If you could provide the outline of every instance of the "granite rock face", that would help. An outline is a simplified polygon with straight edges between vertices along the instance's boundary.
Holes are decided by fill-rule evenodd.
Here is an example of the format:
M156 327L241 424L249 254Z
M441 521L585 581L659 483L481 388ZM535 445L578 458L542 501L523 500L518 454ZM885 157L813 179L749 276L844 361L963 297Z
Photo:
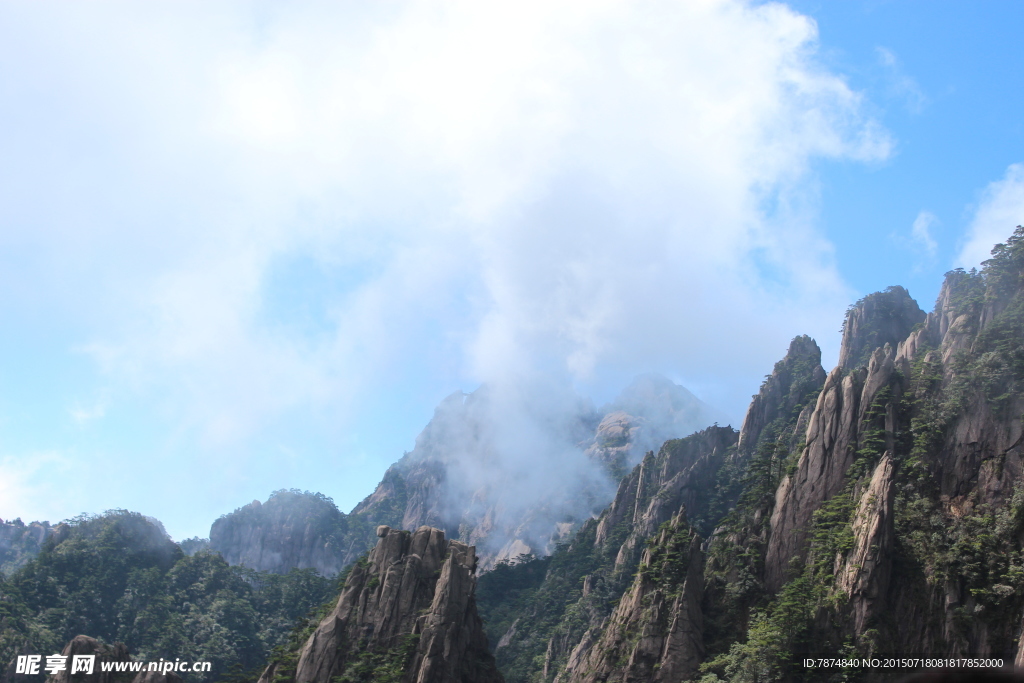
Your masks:
M372 526L363 519L353 519L338 510L331 500L320 495L293 491L277 491L264 503L255 501L215 521L210 530L209 548L220 553L230 565L243 565L261 571L285 573L294 568L312 568L324 575L334 575L350 564L372 544Z
M717 517L716 504L727 509L729 502L717 500L716 483L724 467L736 464L738 432L730 427L713 426L684 438L667 441L656 453L650 452L620 483L613 501L596 519L588 520L556 558L558 568L549 570L539 593L541 602L531 603L505 633L491 634L499 641L496 655L503 668L523 669L542 661L534 675L539 680L642 680L656 668L669 667L666 671L691 670L703 652L689 640L699 633L702 555L695 525L702 525L709 534ZM634 574L642 565L662 567L666 554L672 558L670 571L652 570L634 581ZM645 634L638 650L622 639L625 632ZM550 615L551 601L562 603L561 618ZM603 657L604 649L614 645L618 654L614 660ZM547 636L546 625L552 619L560 623ZM580 576L573 567L589 568ZM628 659L631 663L625 670L618 666ZM654 547L647 545L652 536L658 539ZM551 586L554 594L545 594L545 587ZM621 606L613 615L614 600Z
M843 607L819 611L819 627L838 643L844 637L879 651L1015 657L1023 630L1000 614L1024 611L1013 568L996 557L1014 557L1024 546L1019 520L1024 468L1024 395L1021 391L1022 367L1012 365L1021 352L1022 328L1024 253L980 274L948 273L933 311L925 317L899 287L864 298L848 312L839 366L829 374L808 421L802 449L794 470L784 476L775 494L764 566L765 587L778 592L795 577L794 567L812 568ZM822 579L823 534L848 534L831 562L831 579ZM826 521L848 508L847 527ZM973 560L976 548L989 547Z
M423 526L414 532L395 530L383 525L377 531L380 540L366 559L353 566L335 608L326 616L299 651L294 673L283 672L280 662L271 665L260 680L267 683L284 674L297 683L330 683L334 677L369 670L399 672L403 681L419 683L497 683L503 680L489 651L474 599L476 562L475 549L457 541L446 541L443 531Z
M731 427L710 427L687 438L667 442L656 455L650 451L638 466L621 481L614 500L597 521L595 544L607 544L625 524L628 531L618 550L616 565L622 566L635 563L647 538L654 534L661 524L671 519L681 508L691 511L695 519L705 519L716 473L734 455L738 434Z
M739 446L742 451L752 453L763 436L774 439L778 436L775 432L793 416L794 411L798 411L809 402L807 397L817 395L826 379L826 374L821 365L821 352L816 342L808 336L802 335L793 339L784 358L777 363L772 372L764 381L758 394L753 396L742 425ZM806 418L801 426L806 429Z
M894 466L891 454L887 451L875 468L870 480L860 496L851 526L854 534L853 548L839 562L835 572L837 587L848 595L853 616L853 630L857 633L864 633L872 620L878 618L886 608L886 599L892 573L894 500L895 490L893 484Z
M68 658L68 667L50 678L52 683L113 683L125 678L125 673L109 672L102 672L102 664L106 662L124 662L131 661L127 647L122 643L118 643L108 646L89 636L79 635L72 639L60 653ZM76 655L95 655L93 674L78 673L71 674L70 658Z
M845 323L839 364L826 378L807 422L804 444L795 472L784 477L776 492L765 564L765 580L769 590L778 590L787 578L790 563L794 557L803 558L813 515L825 501L837 494L846 482L847 472L856 459L867 431L880 427L884 429L891 451L897 409L904 390L895 362L897 347L925 317L903 287L891 287L887 290L866 297L849 309Z
M843 329L842 345L839 358L839 366L851 370L861 365L866 365L873 351L888 344L894 348L909 336L914 327L925 319L925 314L906 289L900 286L893 286L865 297L852 306L848 312Z
M825 377L816 343L808 337L797 337L754 398L740 432L728 427L710 427L686 437L665 442L657 452L650 452L621 481L610 505L576 534L560 564L598 567L580 578L563 570L551 570L544 583L551 586L576 586L543 650L535 646L541 626L529 612L545 613L547 605L533 603L499 638L496 655L503 666L522 672L544 657L534 675L538 680L581 681L687 680L697 675L697 667L705 655L704 602L714 605L713 596L705 595L704 558L699 534L712 535L723 516L735 505L745 469L764 443L794 443L794 433L806 429L813 401ZM764 546L765 538L746 538L752 551ZM618 419L607 421L614 427L622 424Z
M662 528L643 552L636 578L624 594L610 617L599 627L587 632L570 654L566 667L554 680L567 683L597 683L607 681L651 681L657 683L689 680L696 675L704 654L702 602L704 577L700 537L687 525L684 514L680 512Z
M770 590L777 590L784 581L792 557L802 557L813 513L827 500L839 492L845 483L847 471L856 459L865 431L874 426L864 417L883 389L887 389L881 408L889 419L890 436L892 432L894 414L902 392L900 384L895 379L894 349L887 344L884 348L874 350L869 366L845 375L840 367L829 373L808 423L804 448L794 473L785 477L777 490L775 506L771 518L771 534L766 561L766 581Z

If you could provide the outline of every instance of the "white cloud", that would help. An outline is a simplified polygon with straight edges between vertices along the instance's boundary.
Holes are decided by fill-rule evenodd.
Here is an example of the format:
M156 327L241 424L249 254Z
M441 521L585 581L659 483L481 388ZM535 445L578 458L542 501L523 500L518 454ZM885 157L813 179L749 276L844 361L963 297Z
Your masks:
M913 114L920 114L928 103L928 99L924 92L916 81L905 73L901 62L891 49L879 46L875 48L878 61L885 69L887 73L888 88L892 96L902 99L908 111Z
M716 2L427 3L277 6L268 10L240 4L69 8L57 16L26 7L6 7L0 61L20 65L6 95L2 144L11 150L0 179L11 181L0 248L30 252L37 266L8 277L36 279L48 313L72 318L111 377L155 398L167 412L219 443L243 438L285 411L326 404L339 414L385 375L413 368L454 382L554 373L588 382L610 373L660 368L696 381L718 375L734 408L795 333L811 332L827 345L850 294L833 266L831 247L815 228L806 178L814 158L879 159L889 154L889 139L860 109L860 95L816 62L816 24L781 5ZM338 276L326 301L312 304L271 277L280 264L301 259ZM288 310L314 305L321 330L297 333L269 303L277 296Z
M25 522L45 519L53 524L61 520L51 516L56 511L65 518L77 513L69 502L81 499L82 490L62 490L59 482L63 474L70 469L71 462L65 455L55 452L41 452L17 456L0 456L0 516L6 521L20 516Z
M982 192L966 234L965 241L956 262L957 266L968 268L980 266L981 262L989 258L991 250L995 244L1004 242L1013 232L1016 226L1024 223L1024 164L1017 163L1009 166L1004 177L1000 180L990 183Z
M934 214L926 210L921 210L912 224L909 245L918 257L919 261L930 262L934 260L937 253L938 245L932 234L932 229L939 221Z
M74 422L81 426L102 418L106 416L108 405L108 398L102 398L87 406L77 404L68 411Z

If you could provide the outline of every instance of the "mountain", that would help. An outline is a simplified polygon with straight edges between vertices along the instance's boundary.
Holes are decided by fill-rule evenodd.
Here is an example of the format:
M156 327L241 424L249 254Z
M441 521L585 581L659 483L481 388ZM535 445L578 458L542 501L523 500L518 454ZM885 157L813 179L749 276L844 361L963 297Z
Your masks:
M502 679L490 654L474 599L476 560L474 547L446 539L442 531L424 526L414 532L379 527L377 545L350 570L336 604L300 645L280 654L260 677L260 683L332 683L403 681L430 683L501 683Z
M799 336L754 397L739 434L717 427L661 446L622 480L613 503L547 557L505 562L480 578L477 599L507 681L699 680L703 681L884 680L910 672L859 668L808 670L800 663L805 656L880 657L891 654L939 657L977 657L1024 661L1024 230L1020 227L979 271L948 273L933 311L925 315L902 286L863 297L846 312L839 366L825 374L814 341Z
M528 403L509 402L488 386L468 395L459 392L445 399L416 441L415 448L388 470L378 488L352 512L408 531L426 525L444 529L448 535L479 548L481 567L487 570L500 561L531 553L547 555L583 521L596 513L614 497L614 482L636 464L648 448L703 427L716 413L685 389L656 374L638 377L615 401L597 412L584 403L561 405L549 414Z
M336 584L310 569L295 569L281 576L228 565L218 554L202 551L188 557L169 539L159 523L136 513L117 509L100 516L82 516L57 525L36 556L8 576L0 576L0 663L10 664L1 678L11 682L17 654L50 655L80 637L131 653L141 660L175 659L212 662L210 673L188 675L194 681L216 681L233 669L248 670L263 666L271 649L283 643L298 620L336 593Z
M594 435L582 444L588 457L603 464L619 480L649 451L658 449L665 441L686 436L714 423L728 423L727 418L700 400L684 387L657 373L647 373L636 377L618 396L615 400L599 409L598 414L602 416Z
M806 405L815 398L814 384L823 376L818 346L807 337L798 337L760 389L741 431L714 426L684 438L665 442L656 454L651 451L620 483L614 500L597 518L587 521L567 545L560 546L551 557L502 564L480 578L479 601L490 640L497 643L496 658L508 681L559 680L614 680L646 680L655 670L682 676L702 660L705 629L699 628L702 613L693 606L702 602L703 564L699 535L712 535L723 516L733 509L753 474L748 472L758 444L806 420ZM648 543L661 538L666 551L659 555ZM648 623L652 604L658 604L656 623ZM543 581L523 580L531 575L543 575ZM670 567L654 559L652 552L659 558L668 558ZM700 634L696 641L682 633L695 633ZM655 573L641 570L658 564ZM698 646L680 648L683 642ZM632 635L646 633L639 641Z
M386 681L702 681L881 681L909 672L855 667L806 669L802 659L816 655L852 658L906 655L991 658L1024 665L1024 228L1019 228L978 271L948 272L933 311L925 314L902 286L870 294L847 309L838 366L826 374L814 339L797 336L752 400L740 430L715 424L641 453L637 450L682 427L693 408L686 393L659 378L643 377L601 411L568 401L517 402L490 388L446 398L410 453L389 470L375 492L346 516L322 495L282 490L217 521L209 543L236 562L267 568L233 566L194 538L187 556L156 521L124 510L77 518L53 527L8 522L0 529L10 573L0 576L0 655L9 663L17 654L55 652L69 642L101 652L213 661L215 669L200 680L239 679L271 659L262 683ZM342 570L375 540L374 549Z
M353 562L373 544L373 527L360 515L346 515L338 510L331 499L323 495L295 490L281 490L273 493L265 504L257 500L215 520L210 531L209 549L220 553L230 565L243 565L259 571L285 573L294 568L311 568L326 576L333 576Z

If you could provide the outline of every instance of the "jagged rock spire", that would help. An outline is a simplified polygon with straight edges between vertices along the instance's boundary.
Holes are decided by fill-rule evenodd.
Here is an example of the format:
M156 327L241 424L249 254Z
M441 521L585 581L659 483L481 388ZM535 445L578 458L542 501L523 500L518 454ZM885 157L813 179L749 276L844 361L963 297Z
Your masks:
M906 289L901 286L891 286L883 291L870 294L861 299L848 309L843 328L843 335L838 366L848 370L867 364L873 351L889 344L895 349L926 316Z

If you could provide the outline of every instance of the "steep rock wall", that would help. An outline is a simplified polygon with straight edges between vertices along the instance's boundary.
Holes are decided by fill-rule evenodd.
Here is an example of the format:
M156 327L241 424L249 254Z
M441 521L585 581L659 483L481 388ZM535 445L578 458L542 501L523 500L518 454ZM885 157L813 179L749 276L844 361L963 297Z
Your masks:
M443 531L423 526L414 532L394 530L384 525L378 530L379 542L366 558L352 568L336 606L323 620L300 649L294 671L286 672L278 662L270 666L259 681L269 683L283 676L299 683L329 683L337 676L361 677L393 674L410 683L483 683L503 681L490 654L474 600L476 559L474 548L456 541L446 541Z
M366 520L341 513L330 499L319 495L294 491L277 491L264 503L255 501L215 521L211 528L209 548L218 552L232 565L243 565L261 571L285 573L294 568L312 568L324 575L334 575L350 564L372 544L372 528Z
M701 607L704 579L700 537L686 523L685 515L681 511L661 528L643 553L636 577L608 619L598 627L588 630L570 655L565 669L554 680L569 683L596 683L610 680L671 682L687 680L694 676L703 657L703 617Z

